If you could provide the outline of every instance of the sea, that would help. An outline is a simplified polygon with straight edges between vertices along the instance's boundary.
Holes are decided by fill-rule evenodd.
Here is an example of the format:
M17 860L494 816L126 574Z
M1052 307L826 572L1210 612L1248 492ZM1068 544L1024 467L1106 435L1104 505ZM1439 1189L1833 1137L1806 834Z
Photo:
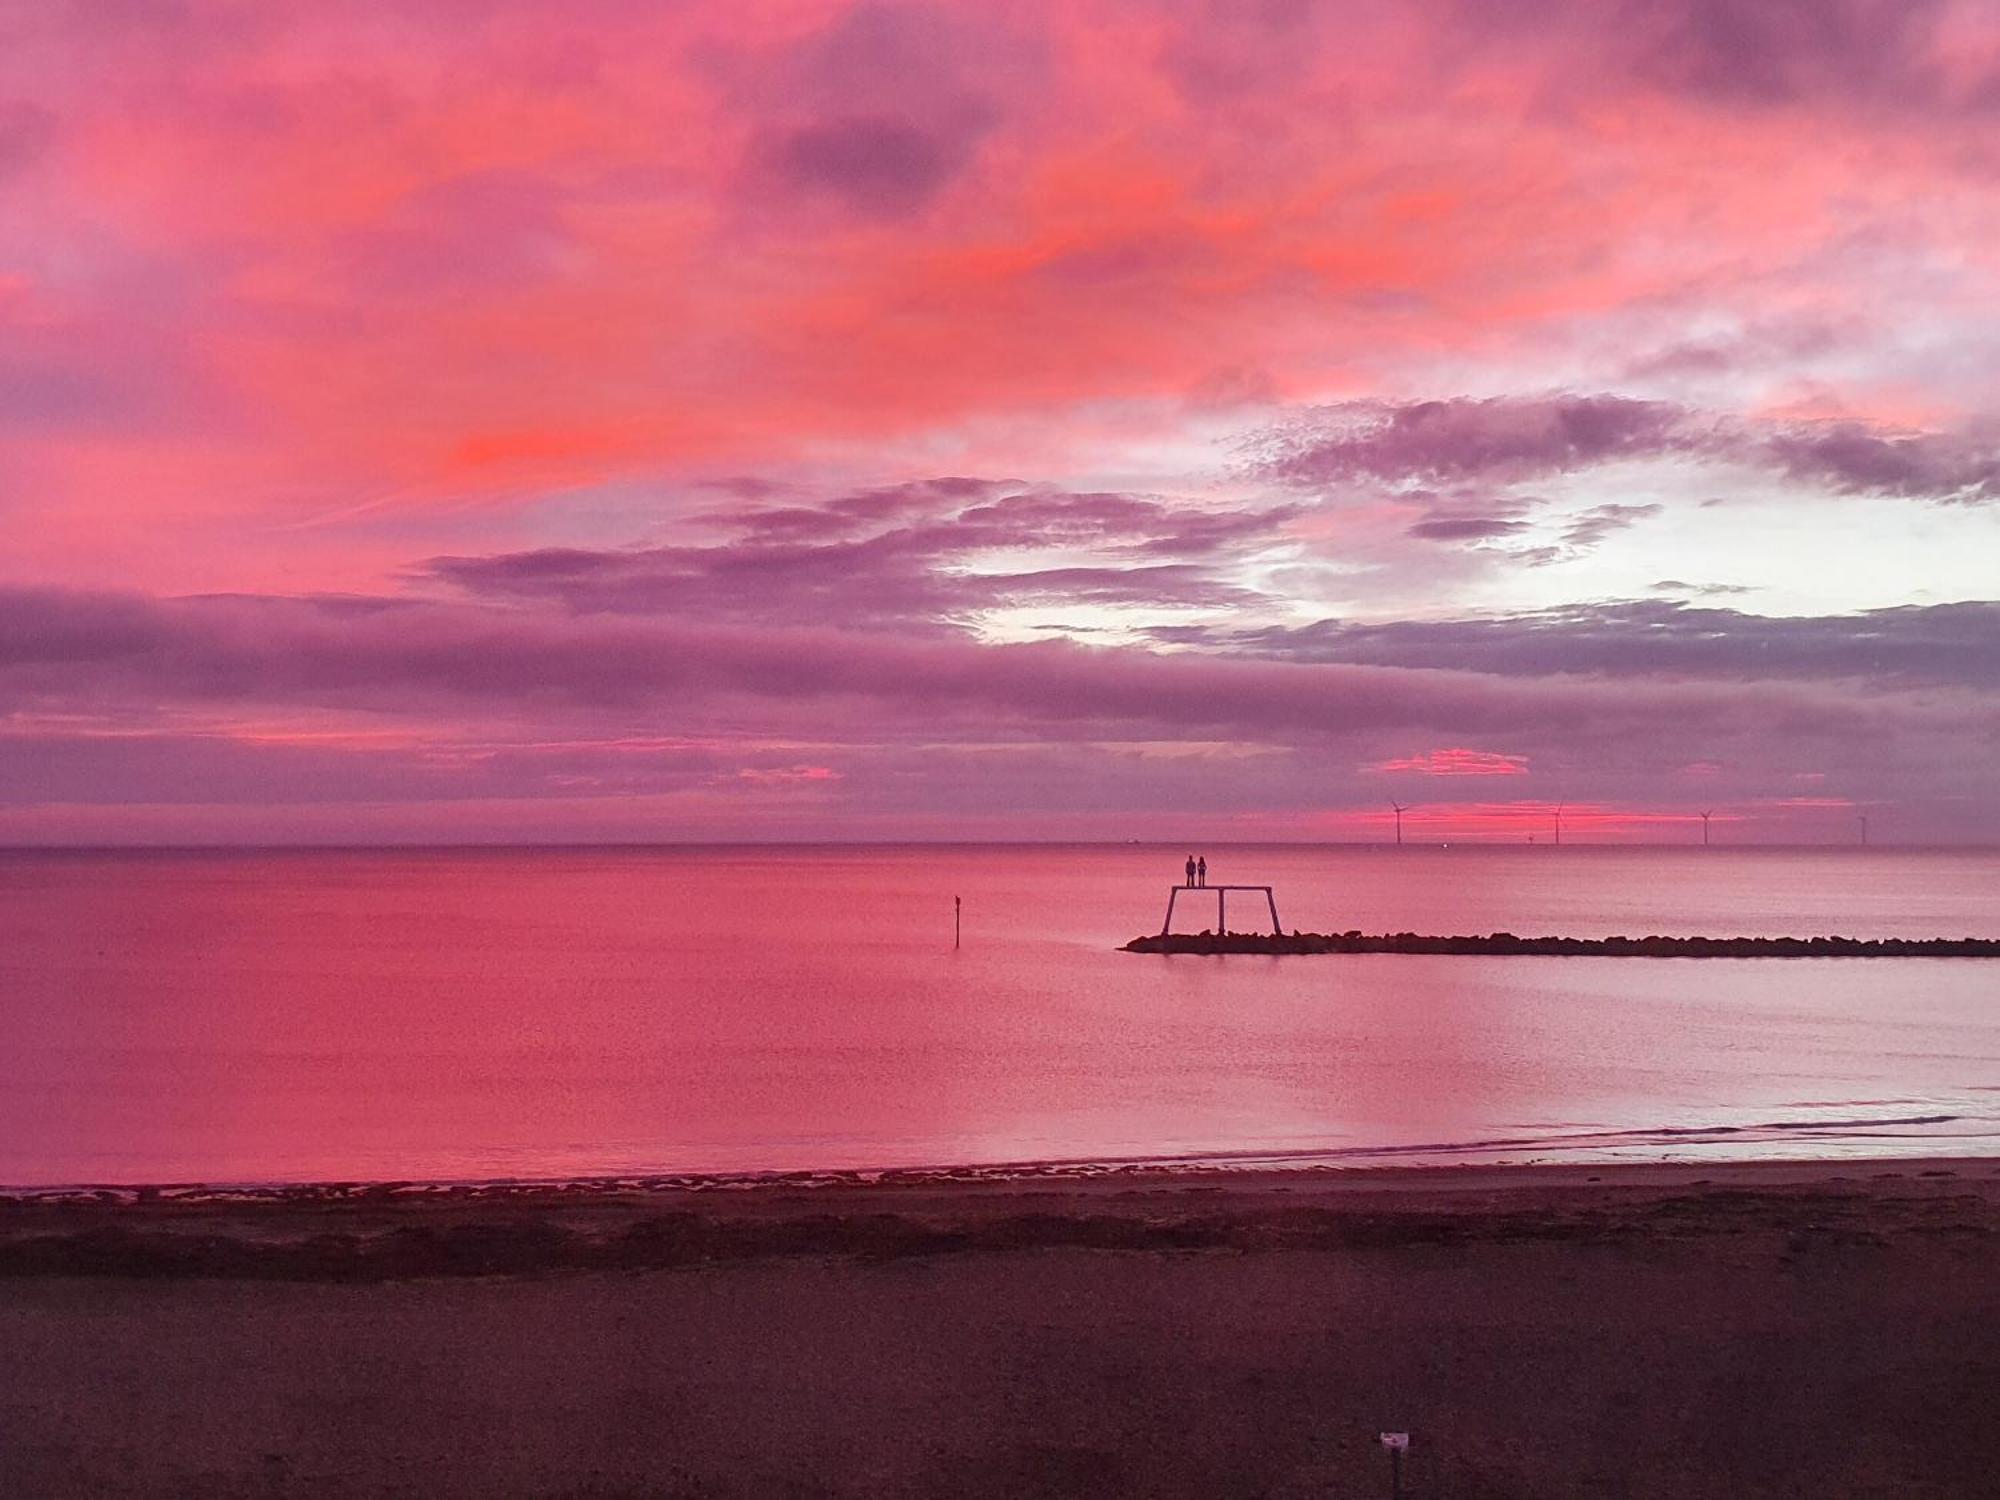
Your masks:
M1211 884L1270 886L1286 928L1451 934L2000 936L2000 851L1982 849L1297 845L1174 847L1138 844L0 852L0 1186L262 1184L842 1173L921 1168L1067 1172L1134 1164L1241 1167L1833 1157L1863 1160L2000 1153L2000 962L1963 959L1656 959L1580 957L1138 955L1117 950L1159 927L1189 852L1206 856ZM1215 926L1215 891L1180 897L1176 930ZM1269 925L1261 894L1228 896L1231 929Z

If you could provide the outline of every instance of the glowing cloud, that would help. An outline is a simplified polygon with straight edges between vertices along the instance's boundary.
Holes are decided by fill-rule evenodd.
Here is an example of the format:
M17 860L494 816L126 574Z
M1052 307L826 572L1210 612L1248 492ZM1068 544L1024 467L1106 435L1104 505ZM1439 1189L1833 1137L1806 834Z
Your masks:
M1432 776L1519 776L1528 774L1528 757L1463 748L1444 748L1409 757L1379 761L1363 767L1367 771L1377 773L1411 773Z
M270 6L189 0L170 5L15 5L0 62L0 838L1128 835L1166 812L1213 829L1366 834L1386 777L1507 777L1583 833L1673 836L1680 800L1745 809L1755 836L1796 837L1850 805L1899 838L2000 838L2000 807L1979 777L2000 723L2000 255L2000 11L1980 0L1195 3L640 3ZM1463 826L1511 828L1499 803Z

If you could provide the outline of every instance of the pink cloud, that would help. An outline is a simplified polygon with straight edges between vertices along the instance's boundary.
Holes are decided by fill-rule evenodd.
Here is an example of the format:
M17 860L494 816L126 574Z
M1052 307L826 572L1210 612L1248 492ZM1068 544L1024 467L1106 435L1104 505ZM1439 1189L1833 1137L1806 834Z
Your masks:
M981 416L1193 391L1225 369L1255 369L1274 395L1371 379L1351 350L1496 351L1567 321L1667 299L1732 299L1719 274L1797 262L1844 223L1948 192L1980 127L1979 16L1961 7L1641 7L1556 7L1533 28L1355 4L1288 18L1214 8L738 7L712 12L600 4L565 20L537 8L492 7L477 26L445 27L367 3L296 16L193 3L146 23L72 8L36 20L13 51L15 179L27 215L0 229L36 289L75 308L69 382L35 384L44 405L134 370L111 345L129 330L162 346L138 406L193 388L213 413L200 472L103 435L96 483L64 486L67 503L103 507L149 483L160 508L225 503L248 515L497 496L912 435ZM1825 441L1797 455L1802 473L1978 475L1946 455ZM1813 296L1850 291L1825 267L1793 273ZM172 296L141 296L133 277L174 281ZM1671 263L1634 251L1671 233Z
M1378 773L1413 773L1431 776L1515 776L1528 774L1528 757L1463 748L1442 748L1403 758L1378 761L1363 768L1368 771Z
M761 786L811 784L842 780L842 773L826 766L796 765L785 767L745 767L736 772L737 779Z
M193 0L173 5L21 6L0 70L0 828L104 827L105 806L178 828L204 796L287 809L348 802L389 825L614 828L608 799L697 826L824 805L830 828L987 828L1026 808L1053 827L1112 825L1157 807L1297 819L1378 795L1377 775L1501 775L1647 826L1651 782L1699 778L1702 799L1775 808L1801 762L1862 801L1906 800L1945 835L1980 822L1997 676L1992 605L1912 587L1894 608L1709 608L1757 579L1663 562L1652 591L1592 568L1623 548L1687 538L1698 499L1751 491L1809 547L1844 533L1827 508L1904 505L1966 525L2000 497L1994 310L2000 285L2000 21L1978 0L1551 0L1551 4L811 3L262 6Z

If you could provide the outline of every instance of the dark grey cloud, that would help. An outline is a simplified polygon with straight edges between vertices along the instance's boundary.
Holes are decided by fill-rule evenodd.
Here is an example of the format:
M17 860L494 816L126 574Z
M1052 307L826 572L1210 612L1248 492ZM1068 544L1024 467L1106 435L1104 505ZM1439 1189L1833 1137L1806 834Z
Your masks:
M1473 481L1518 482L1616 461L1697 447L1704 441L1689 413L1674 404L1605 395L1560 395L1549 397L1458 398L1404 403L1364 400L1316 408L1264 435L1258 456L1264 471L1286 483L1313 489L1364 482L1431 484Z
M735 796L816 797L829 834L938 807L1005 820L1047 810L1319 807L1377 795L1361 767L1453 747L1525 757L1533 796L1554 767L1572 796L1672 803L1681 773L1700 765L1699 796L1787 796L1810 771L1815 795L1901 799L1940 836L1967 838L1992 822L1982 777L2000 738L1994 647L2000 604L1879 613L1836 622L1764 622L1672 604L1611 606L1510 620L1177 635L1202 649L1165 652L1060 642L993 646L962 636L719 623L681 617L573 612L546 598L451 602L350 598L219 597L174 599L0 588L0 807L319 805L331 821L282 825L338 837L349 811L373 805L697 794L703 826L724 835ZM285 722L298 716L335 736L191 733L188 725ZM1220 765L1117 747L1208 741L1228 746ZM1062 578L1065 597L1116 580Z
M562 549L431 560L427 575L478 597L557 603L574 612L668 615L717 622L935 631L962 629L987 610L1071 602L1211 608L1255 599L1229 576L1228 565L1277 536L1296 508L1208 509L1126 494L1012 489L998 482L959 477L865 491L816 504L767 507L703 519L737 533L720 543L632 549ZM1060 551L1075 556L1043 567L1020 568L1019 557Z
M1496 515L1434 515L1412 525L1406 534L1419 539L1442 541L1479 541L1509 536L1528 529L1528 522Z
M1573 559L1591 551L1613 535L1664 511L1663 505L1609 503L1543 521L1557 527L1555 544L1491 549L1534 567ZM1429 541L1482 543L1519 538L1536 530L1537 507L1546 508L1547 502L1526 497L1513 503L1487 504L1471 510L1435 506L1423 519L1408 528L1408 536Z
M775 486L740 480L728 482L738 498L756 503L754 508L734 507L695 518L716 528L755 537L806 542L854 537L901 517L950 513L981 500L1019 493L1029 487L1020 482L961 476L946 476L866 489L828 499L811 500L792 497L784 504L767 503L784 497Z
M692 621L464 604L239 597L154 600L36 590L0 590L0 710L145 712L158 705L290 705L436 716L454 704L540 716L612 711L685 718L734 700L809 709L813 725L886 723L866 702L895 705L929 726L960 712L988 731L1018 722L1063 735L1121 724L1287 736L1399 727L1463 734L1559 730L1600 740L1664 732L1846 734L1921 722L1941 709L1745 678L1741 652L1723 654L1716 681L1679 684L1580 677L1626 660L1661 669L1612 625L1597 621L1597 638L1554 628L1525 648L1518 622L1485 638L1472 623L1255 632L1225 642L1229 654L1099 650L1061 642L998 646L957 638L801 628L745 628ZM1984 616L1969 608L1955 634L1973 637L1984 675L1994 670ZM1769 652L1770 676L1808 676L1798 650ZM1821 652L1819 669L1832 676L1850 663Z
M1946 431L1899 432L1852 422L1758 422L1700 411L1671 402L1564 393L1547 396L1448 399L1399 403L1364 400L1311 408L1253 438L1249 450L1254 471L1294 488L1328 493L1362 486L1435 499L1432 487L1491 489L1631 460L1677 458L1693 464L1749 466L1818 492L1967 503L2000 499L2000 426L1985 421ZM1643 518L1631 507L1621 508L1628 521Z
M1796 426L1763 439L1762 454L1791 479L1841 492L1962 502L1990 501L2000 497L2000 429L1988 428L1957 433L1881 434L1853 422Z
M2000 688L2000 602L1977 602L1891 608L1837 616L1775 617L1667 600L1580 605L1515 616L1370 623L1326 619L1307 626L1217 632L1197 627L1164 627L1152 633L1172 643L1297 661L1471 671L1505 676L1600 675L1615 677L1732 680L1869 680L1890 684L1944 684L1986 690Z

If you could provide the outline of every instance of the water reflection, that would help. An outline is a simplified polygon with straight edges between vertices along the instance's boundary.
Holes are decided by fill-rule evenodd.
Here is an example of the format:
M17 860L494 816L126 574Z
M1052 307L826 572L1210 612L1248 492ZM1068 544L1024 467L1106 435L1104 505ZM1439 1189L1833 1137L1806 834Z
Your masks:
M1990 1003L1999 967L1966 961L1648 961L1597 959L1147 957L1113 951L1129 935L1155 927L1184 850L1077 848L0 855L0 1179L14 1183L527 1175L1428 1148L1433 1156L1946 1149L1989 1140L2000 1105L2000 1023ZM2000 932L2000 859L1987 852L1290 848L1208 849L1212 882L1273 883L1289 926L1374 930L1959 936ZM964 948L951 949L951 896L964 897Z

